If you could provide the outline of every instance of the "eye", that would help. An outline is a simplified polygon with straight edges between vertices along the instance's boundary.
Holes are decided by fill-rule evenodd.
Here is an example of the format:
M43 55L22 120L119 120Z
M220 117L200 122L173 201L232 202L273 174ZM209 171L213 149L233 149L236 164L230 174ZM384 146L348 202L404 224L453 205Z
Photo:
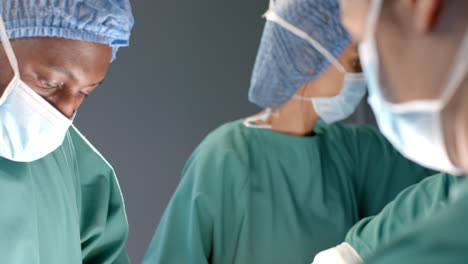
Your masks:
M363 72L361 64L359 57L358 57L354 59L353 58L352 65L352 66L355 71L355 72L359 73Z
M44 81L40 81L40 87L44 89L52 89L50 90L62 89L64 86L64 82L58 82Z
M84 96L85 100L86 99L90 96L90 92L88 90L84 89L79 92Z

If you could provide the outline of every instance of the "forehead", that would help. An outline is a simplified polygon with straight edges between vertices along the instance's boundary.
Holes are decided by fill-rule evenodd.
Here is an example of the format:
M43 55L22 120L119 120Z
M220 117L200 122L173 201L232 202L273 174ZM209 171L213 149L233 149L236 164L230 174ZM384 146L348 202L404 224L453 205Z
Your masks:
M11 41L14 51L19 61L20 67L26 67L30 68L38 65L47 66L49 65L63 67L77 74L77 78L98 78L106 73L109 65L112 52L111 47L107 45L89 42L59 38L22 38ZM54 71L54 67L50 67L50 71Z
M53 60L63 60L63 61L75 59L79 62L89 62L93 64L99 63L110 62L110 58L112 49L107 45L92 42L88 42L61 38L56 38L41 37L37 38L23 38L11 40L12 45L18 57L24 56L25 53L32 58L40 57L44 59Z

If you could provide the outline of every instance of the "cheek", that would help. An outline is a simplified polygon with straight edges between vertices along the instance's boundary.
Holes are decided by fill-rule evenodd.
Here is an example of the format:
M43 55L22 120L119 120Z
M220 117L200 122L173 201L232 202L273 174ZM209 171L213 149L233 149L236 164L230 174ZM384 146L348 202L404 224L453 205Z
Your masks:
M343 80L342 78L338 78L336 82L334 82L334 87L333 87L334 89L332 94L330 94L330 96L334 96L338 95L341 91L343 87Z
M0 97L2 96L4 91L9 84L13 78L14 74L12 69L9 66L9 64L4 64L3 62L1 63L0 64L0 73Z
M338 95L341 91L343 86L344 74L340 72L334 68L333 67L331 71L329 71L327 78L328 76L327 85L324 87L327 87L326 97L332 97Z
M334 75L328 75L327 78L322 78L324 79L320 80L314 85L311 97L333 97L337 95L341 92L342 88L342 77L338 74Z

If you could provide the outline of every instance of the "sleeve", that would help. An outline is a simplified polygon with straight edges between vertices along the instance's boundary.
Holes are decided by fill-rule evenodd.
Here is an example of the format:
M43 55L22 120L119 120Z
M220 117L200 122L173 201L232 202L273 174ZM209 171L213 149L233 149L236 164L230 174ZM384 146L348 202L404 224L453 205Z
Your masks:
M436 174L437 172L424 168L405 158L395 150L392 146L377 129L370 127L362 126L358 131L355 149L359 151L354 155L357 159L355 164L358 164L357 173L357 185L359 218L363 218L377 214L404 189L409 186L419 182L425 178Z
M121 191L115 174L113 170L109 169L109 173L90 178L86 181L82 182L82 203L81 220L82 256L84 264L125 264L130 263L126 251L125 247L128 235L128 224Z
M398 195L395 200L390 203L376 216L365 218L352 227L348 233L345 240L352 248L354 248L365 261L376 252L376 249L387 243L393 238L407 229L412 226L427 215L442 207L448 202L451 187L460 179L446 174L440 174L428 178L421 182L408 188Z
M373 264L407 263L410 264L437 264L441 263L448 264L453 264L466 263L468 256L468 237L466 231L466 224L468 221L468 197L449 204L410 228L403 234L394 238L385 246L379 249L377 253L366 263Z
M345 242L335 247L322 252L317 255L314 260L314 264L338 263L347 264L360 264L364 263L383 245L422 219L436 210L442 207L448 202L451 188L460 178L444 174L440 174L427 178L420 183L409 187L400 194L377 215L363 219L351 228L346 237Z
M237 205L243 194L239 194L240 180L245 178L245 172L235 156L209 147L193 155L188 162L183 172L181 181L166 209L146 254L143 263L152 264L204 264L211 263L216 257L215 247L224 247L222 236L231 233L229 221L235 221L238 210Z
M143 263L153 264L162 263L174 264L179 263L194 263L207 264L209 261L212 240L211 240L213 229L213 216L209 209L211 208L210 201L205 194L197 192L194 187L194 177L191 175L184 175L168 206L165 211L147 252Z

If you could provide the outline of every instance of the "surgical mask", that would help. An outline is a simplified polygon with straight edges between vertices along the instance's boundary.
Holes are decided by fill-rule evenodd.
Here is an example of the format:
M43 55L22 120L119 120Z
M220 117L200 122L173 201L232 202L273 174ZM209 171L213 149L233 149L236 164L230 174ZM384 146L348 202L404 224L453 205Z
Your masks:
M367 82L363 74L357 73L346 73L343 82L343 86L340 93L333 97L307 97L296 95L294 95L293 99L310 101L319 117L328 124L348 118L356 109L366 92Z
M316 112L322 120L327 123L331 123L345 119L355 112L356 109L366 92L367 88L367 84L366 79L362 73L351 73L347 72L343 65L329 52L322 45L312 38L305 32L294 26L275 13L272 9L274 2L270 0L270 7L264 16L269 20L278 24L298 37L303 39L308 42L319 52L326 58L342 73L344 74L344 78L341 91L337 96L329 97L310 97L294 96L293 99L304 100L311 101Z
M21 80L18 63L7 35L5 26L3 22L3 18L0 15L0 36L4 49L14 73L14 77L8 85L0 99L0 138L1 142L0 147L0 156L13 161L24 162L30 162L41 158L52 152L61 145L72 122L44 99L25 83Z
M420 100L403 103L392 103L385 99L382 92L383 89L388 89L389 84L380 78L379 71L380 64L374 35L382 4L382 0L373 0L371 4L365 38L359 47L360 56L364 71L369 83L369 102L375 114L380 129L394 146L398 150L406 157L424 166L436 170L456 174L461 174L462 170L454 165L451 161L448 154L443 131L442 111L460 86L468 71L468 31L462 43L451 73L439 99L431 100Z

